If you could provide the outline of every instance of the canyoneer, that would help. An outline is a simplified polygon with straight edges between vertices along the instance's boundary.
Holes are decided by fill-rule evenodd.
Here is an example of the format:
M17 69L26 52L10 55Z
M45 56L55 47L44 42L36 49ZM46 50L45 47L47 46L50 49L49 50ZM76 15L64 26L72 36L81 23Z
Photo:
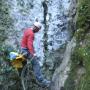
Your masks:
M36 54L35 53L33 44L34 40L35 33L37 33L41 28L41 23L37 21L36 21L31 28L26 28L24 31L21 42L21 53L24 54L27 59L29 59L33 57L36 57ZM31 61L34 73L35 76L37 80L41 83L43 84L41 85L48 86L50 85L50 81L44 78L41 71L39 62L38 62L37 58L33 58L33 60ZM26 65L27 61L26 62L25 60L24 65Z

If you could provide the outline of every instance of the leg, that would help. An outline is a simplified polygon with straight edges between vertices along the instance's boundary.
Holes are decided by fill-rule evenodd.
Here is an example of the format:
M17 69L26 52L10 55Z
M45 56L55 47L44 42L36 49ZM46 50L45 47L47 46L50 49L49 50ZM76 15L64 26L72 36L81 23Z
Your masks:
M37 80L41 83L42 83L43 86L49 86L50 85L50 81L47 80L43 77L40 66L36 58L35 57L32 61L32 63L34 74Z
M43 75L42 75L40 66L37 60L36 59L35 57L32 61L32 63L34 74L37 80L40 82L44 79Z

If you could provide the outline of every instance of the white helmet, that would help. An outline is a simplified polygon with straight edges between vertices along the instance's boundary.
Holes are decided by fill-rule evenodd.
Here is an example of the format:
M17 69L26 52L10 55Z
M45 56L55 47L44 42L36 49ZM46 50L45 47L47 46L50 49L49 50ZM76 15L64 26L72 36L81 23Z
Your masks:
M35 22L34 25L35 26L39 28L40 30L41 26L41 23L39 22Z

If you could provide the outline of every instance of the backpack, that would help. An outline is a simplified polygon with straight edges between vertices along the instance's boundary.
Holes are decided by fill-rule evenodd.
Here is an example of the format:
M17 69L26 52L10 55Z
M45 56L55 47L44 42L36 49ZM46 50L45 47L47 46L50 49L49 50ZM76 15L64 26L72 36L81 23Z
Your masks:
M16 69L22 68L23 66L22 62L26 60L23 55L19 54L16 52L10 52L10 61L13 67Z
M10 60L11 61L15 60L18 55L18 53L16 52L10 52L9 56Z

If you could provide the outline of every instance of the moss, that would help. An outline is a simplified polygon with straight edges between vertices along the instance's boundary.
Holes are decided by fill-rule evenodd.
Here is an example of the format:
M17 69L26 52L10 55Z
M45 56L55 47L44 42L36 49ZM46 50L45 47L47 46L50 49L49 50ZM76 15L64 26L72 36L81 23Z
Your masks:
M77 28L82 28L86 29L90 27L89 23L90 21L90 0L79 0L79 4L77 10L78 15L77 20Z
M65 86L65 90L89 90L90 88L90 33L87 33L87 35L86 33L84 37L81 41L83 42L80 44L77 43L77 45L71 57L72 63L71 64L71 68L68 79L66 81ZM80 68L80 67L84 67L86 72L85 73L85 74L81 76L79 81L78 82L78 83L77 85L76 80L78 80L78 71ZM81 33L79 33L77 37L79 37ZM83 33L83 30L80 31ZM79 41L78 41L79 43L81 42Z
M85 73L84 79L81 79L80 86L79 85L79 90L82 88L82 84L83 84L83 89L81 90L89 90L90 88L90 48L89 47L85 47L85 49L84 49L82 54L84 62L84 66L86 70L86 75ZM82 83L82 82L83 82L84 83Z
M76 47L71 57L71 61L72 61L71 65L71 69L69 73L69 76L65 83L65 90L90 90L90 0L78 0L78 4L77 13L78 15L76 24L77 26L77 30L74 35L76 37L76 41L77 41ZM78 76L78 70L81 68L79 67L83 67L85 70L85 74L81 75L79 79L78 81L79 74ZM79 82L76 82L77 81Z
M64 86L65 90L75 90L75 84L76 74L77 68L76 70L76 65L72 63L71 70L69 74L69 76L66 81Z
M85 35L85 30L81 28L79 28L75 33L76 41L79 42L83 40Z
M71 65L71 69L69 73L69 77L67 79L65 83L65 90L75 90L76 86L76 85L75 81L77 77L78 63L78 61L79 57L81 61L80 55L78 53L78 47L76 47L72 55L71 60L72 60Z
M81 46L79 46L78 53L77 53L79 57L77 60L77 62L80 61L80 58L83 62L84 66L86 70L86 72L84 76L82 77L81 78L79 84L78 86L77 84L77 90L89 90L90 88L90 34L89 30L90 26L90 1L88 0L79 0L78 12L77 25L77 29L81 28L84 30L82 32L77 34L76 37L79 39L83 38L82 39L81 41L83 42ZM80 43L80 42L78 39L79 43Z
M66 81L65 86L65 90L89 90L90 88L90 45L88 48L88 44L84 46L82 46L80 45L76 47L72 55L71 60L72 58L72 63L71 68L68 79ZM79 79L77 78L78 76L77 71L79 70L80 66L84 67L86 71L86 73L82 76L80 77L80 81L78 83L80 84L77 85L75 81L75 80Z
M76 35L77 42L79 42L83 40L86 33L89 32L90 24L89 25L90 21L90 1L88 0L78 0L77 14L77 18L76 25L77 31L75 33L75 37Z
M4 1L5 0L1 0L0 3L0 45L2 45L5 39L8 37L6 32L7 32L11 25L12 25L12 21L9 15L9 11L8 6Z

